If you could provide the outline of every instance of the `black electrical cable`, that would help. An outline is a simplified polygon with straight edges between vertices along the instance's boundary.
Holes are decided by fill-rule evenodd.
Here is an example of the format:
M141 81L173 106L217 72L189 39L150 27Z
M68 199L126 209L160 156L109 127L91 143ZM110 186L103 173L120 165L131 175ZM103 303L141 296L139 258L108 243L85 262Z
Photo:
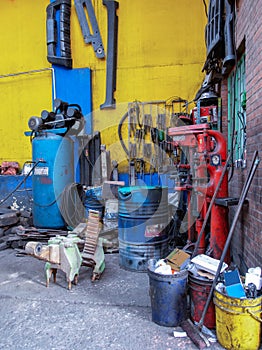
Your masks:
M39 207L44 208L49 207L53 205L57 202L61 195L60 195L58 196L54 199L54 200L47 204L41 204L34 201L34 204Z
M240 122L242 126L242 129L240 130L242 135L240 135L241 137L242 140L243 138L243 143L241 157L244 158L244 154L246 145L246 128L245 117L243 112L238 111L237 114ZM242 133L243 131L243 135Z
M122 127L124 122L127 118L129 114L127 113L129 112L126 112L121 119L118 126L118 134L121 145L127 155L129 156L129 152L123 140L122 133Z
M244 114L242 112L238 111L237 114L240 121L242 125L244 133L245 131L246 133L246 126Z
M208 16L207 5L205 0L202 0L205 8L205 12L207 18Z
M5 202L8 198L10 198L11 195L17 191L26 180L33 171L38 164L43 162L44 161L40 160L39 161L38 160L30 170L23 180L14 188L15 189L11 191L4 199L0 200L0 205ZM32 163L34 163L33 161Z

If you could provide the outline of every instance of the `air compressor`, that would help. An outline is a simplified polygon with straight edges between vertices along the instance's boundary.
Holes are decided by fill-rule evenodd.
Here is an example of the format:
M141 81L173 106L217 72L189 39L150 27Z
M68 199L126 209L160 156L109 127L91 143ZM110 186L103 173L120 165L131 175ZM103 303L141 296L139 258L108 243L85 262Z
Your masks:
M40 117L32 116L27 123L31 131L24 134L31 137L32 145L32 161L34 164L34 169L32 177L33 213L33 225L39 228L50 228L57 229L65 227L66 224L61 206L61 198L66 187L74 182L75 177L74 166L74 141L72 137L82 130L84 125L84 118L79 105L75 104L69 104L59 99L54 99L54 111L43 110Z

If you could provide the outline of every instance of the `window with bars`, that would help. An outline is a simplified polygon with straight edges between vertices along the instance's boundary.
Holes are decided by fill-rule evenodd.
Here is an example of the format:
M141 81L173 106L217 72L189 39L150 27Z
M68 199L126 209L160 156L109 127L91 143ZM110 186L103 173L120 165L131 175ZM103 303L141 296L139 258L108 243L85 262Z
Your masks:
M228 145L229 151L234 145L234 135L236 135L236 141L233 154L233 161L235 165L235 168L246 168L246 101L245 78L245 55L242 55L236 66L234 70L230 75L228 79Z

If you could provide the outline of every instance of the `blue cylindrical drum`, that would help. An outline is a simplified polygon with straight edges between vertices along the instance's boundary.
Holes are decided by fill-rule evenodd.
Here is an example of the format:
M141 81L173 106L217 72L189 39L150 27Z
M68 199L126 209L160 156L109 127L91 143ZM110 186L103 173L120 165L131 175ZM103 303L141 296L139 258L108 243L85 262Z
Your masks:
M88 219L89 211L90 210L95 210L99 212L99 216L100 220L102 220L104 212L104 201L102 197L102 186L98 186L100 187L95 187L89 188L86 190L86 194L84 203L86 210L86 216Z
M34 226L41 228L63 228L65 224L62 213L60 212L59 205L62 192L66 186L74 182L73 142L70 138L65 137L49 132L43 132L35 137L32 142L32 146L33 162L41 161L34 170L32 178L33 206L33 220Z
M168 222L168 188L156 186L136 186L132 187L123 187L118 190L119 203L118 226L119 252L119 262L121 266L129 270L142 271L147 271L147 263L150 258L159 259L168 256L168 232L167 228Z

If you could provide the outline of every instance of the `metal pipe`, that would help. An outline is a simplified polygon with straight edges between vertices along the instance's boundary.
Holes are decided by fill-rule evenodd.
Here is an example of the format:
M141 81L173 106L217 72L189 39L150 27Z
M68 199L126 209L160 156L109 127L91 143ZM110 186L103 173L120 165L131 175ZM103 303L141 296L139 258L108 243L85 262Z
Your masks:
M56 99L56 88L55 79L54 68L50 67L51 68L45 68L34 70L19 72L15 73L11 73L2 75L0 75L0 79L4 78L13 77L21 75L27 75L31 74L44 72L47 71L51 71L52 76L53 94L53 98Z

